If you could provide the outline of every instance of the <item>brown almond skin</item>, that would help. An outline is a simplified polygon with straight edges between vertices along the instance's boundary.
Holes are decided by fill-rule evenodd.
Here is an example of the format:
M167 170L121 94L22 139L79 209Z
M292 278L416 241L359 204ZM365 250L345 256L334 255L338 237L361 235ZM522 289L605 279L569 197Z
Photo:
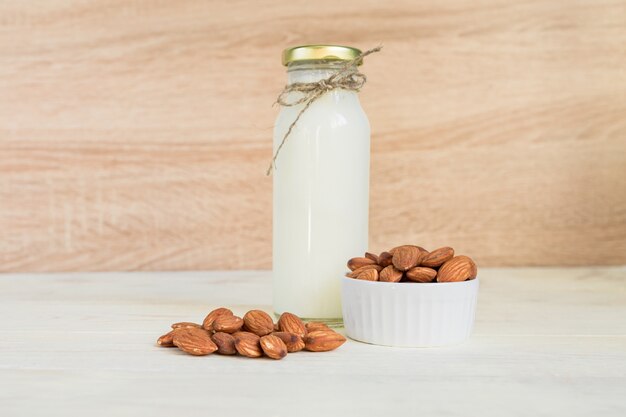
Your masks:
M355 278L361 280L373 281L377 281L379 277L379 272L375 269L369 269L363 271L358 274Z
M417 248L422 252L428 253L428 251L422 247L421 246L413 245L402 245L393 248L388 251L390 253L393 255L398 248L409 246Z
M190 322L179 322L171 325L172 330L173 329L182 328L192 328L190 327L197 328L201 328L203 327L199 324Z
M263 336L272 333L274 329L274 323L272 318L266 312L259 310L251 310L246 313L243 318L245 330L256 334L259 336Z
M418 247L410 245L406 245L395 248L392 259L392 263L398 270L402 271L406 271L416 266L420 263L423 253Z
M272 335L280 338L286 346L288 352L291 353L301 351L305 346L303 339L299 336L295 334L286 332L273 332Z
M210 354L216 351L217 347L211 338L208 332L203 329L193 328L181 328L173 330L173 342L178 348L186 353L197 356L202 356Z
M352 271L366 265L373 265L377 263L373 261L374 260L368 258L362 257L357 257L349 260L347 264L348 268Z
M293 333L301 337L305 336L307 332L305 325L299 317L289 312L285 312L279 317L278 323L280 331Z
M308 322L304 324L307 330L307 333L310 332L318 330L332 330L325 323L319 322Z
M278 360L283 359L287 354L287 348L285 344L282 339L274 335L266 335L260 338L260 345L265 355L273 359Z
M471 258L463 255L456 256L444 263L439 269L437 275L437 282L458 282L473 279L477 276L477 267Z
M204 329L209 331L213 331L213 323L218 316L223 315L233 315L233 312L229 309L221 307L210 312L205 318L202 325Z
M379 255L379 259L378 264L383 268L388 267L386 266L392 265L392 260L393 256L391 253L387 252L383 252Z
M306 350L317 352L323 352L333 350L345 343L346 338L340 334L331 330L329 331L320 330L312 332L304 338L305 346Z
M213 323L213 329L217 332L234 333L240 330L244 323L243 319L234 315L223 314L217 317Z
M420 265L426 267L435 268L441 266L441 265L454 257L454 249L450 247L443 247L435 250L429 253L421 260Z
M174 343L173 342L173 335L174 331L172 330L166 334L159 337L157 341L157 345L161 347L175 347Z
M399 270L392 265L389 265L382 270L379 274L379 281L384 282L400 282L403 276L403 272Z
M374 264L370 265L366 265L362 267L356 269L347 274L346 275L346 276L351 278L355 278L362 272L369 269L374 269L379 272L383 269L381 266Z
M406 278L410 281L423 283L432 282L437 275L437 271L431 268L425 267L414 267L406 272Z
M249 332L241 331L233 334L235 341L235 347L238 353L243 356L254 358L262 356L263 352L260 345L260 337L256 334Z
M372 260L373 260L377 265L379 261L378 255L375 254L370 252L366 252L365 255L365 257Z
M237 351L235 347L235 338L231 334L223 332L218 332L212 335L212 341L216 344L217 348L217 353L224 355L236 355Z

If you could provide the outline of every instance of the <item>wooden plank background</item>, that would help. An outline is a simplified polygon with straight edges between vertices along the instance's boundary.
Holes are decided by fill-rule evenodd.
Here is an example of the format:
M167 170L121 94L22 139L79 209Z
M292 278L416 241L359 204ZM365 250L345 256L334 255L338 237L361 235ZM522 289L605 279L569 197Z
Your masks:
M367 48L383 43L383 52L369 59L363 69L370 78L361 98L372 125L371 247L374 251L410 241L429 247L447 244L475 257L481 265L569 265L626 263L626 3L622 0L548 0L517 2L508 0L384 1L291 1L277 2L183 0L5 0L0 3L0 271L125 270L264 268L271 267L271 179L263 175L271 154L271 131L277 109L270 106L286 79L278 57L283 47L306 43L342 43Z

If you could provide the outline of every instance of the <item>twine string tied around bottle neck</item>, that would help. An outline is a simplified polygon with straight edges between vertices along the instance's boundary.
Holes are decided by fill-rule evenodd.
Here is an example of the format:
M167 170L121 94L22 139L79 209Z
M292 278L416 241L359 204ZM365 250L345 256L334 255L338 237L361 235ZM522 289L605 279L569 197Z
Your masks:
M302 115L310 106L314 102L319 98L326 93L336 89L343 89L358 92L364 85L366 81L366 76L358 71L357 67L365 56L378 52L382 49L381 45L360 54L356 57L343 63L333 75L319 81L306 83L298 82L286 85L278 97L275 104L286 107L290 107L302 104L304 105L288 128L274 154L266 173L269 177L275 167L277 158L282 148ZM290 94L295 92L299 94L295 98Z

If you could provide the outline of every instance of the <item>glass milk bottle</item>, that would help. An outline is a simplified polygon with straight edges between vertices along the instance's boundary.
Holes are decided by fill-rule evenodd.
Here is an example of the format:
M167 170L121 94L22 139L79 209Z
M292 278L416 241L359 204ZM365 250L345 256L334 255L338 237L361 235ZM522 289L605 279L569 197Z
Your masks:
M357 92L343 89L333 89L325 93L308 107L298 120L277 156L273 176L273 288L275 313L291 312L305 319L317 319L328 322L341 322L340 279L347 270L346 263L349 258L363 255L368 246L368 225L370 138L369 122L360 104ZM347 47L323 45L289 48L283 52L283 64L287 66L288 83L311 83L330 77L343 65L360 54L359 50ZM276 121L274 133L274 153L278 150L285 134L305 104L282 108ZM291 98L297 98L300 92L290 92Z

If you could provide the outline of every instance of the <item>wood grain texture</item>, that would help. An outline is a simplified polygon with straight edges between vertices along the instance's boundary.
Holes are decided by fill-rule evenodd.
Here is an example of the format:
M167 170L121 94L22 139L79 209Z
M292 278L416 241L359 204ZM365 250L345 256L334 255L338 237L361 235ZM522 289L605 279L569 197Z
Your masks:
M0 271L129 270L268 268L271 263L271 180L263 175L271 154L271 132L276 110L270 106L286 79L278 58L283 47L303 43L343 43L365 48L384 43L384 51L364 65L369 81L361 96L372 125L371 247L373 251L412 241L427 247L449 245L476 258L480 265L565 265L626 263L626 3L620 0L570 2L563 0L513 2L506 0L390 1L386 2L328 1L253 2L249 1L80 0L8 1L0 3Z
M224 356L193 357L171 349L155 347L155 340L175 321L201 321L210 309L228 305L238 316L255 307L271 312L271 279L268 271L192 272L158 273L152 272L75 274L6 274L0 278L0 331L4 337L0 347L0 415L14 417L135 416L206 416L209 409L211 416L461 416L499 417L504 416L622 417L626 412L624 393L626 371L626 267L596 268L481 269L481 286L474 333L466 344L441 348L417 349L376 346L349 340L337 350L323 353L297 352L280 361ZM311 396L321 400L311 403Z

